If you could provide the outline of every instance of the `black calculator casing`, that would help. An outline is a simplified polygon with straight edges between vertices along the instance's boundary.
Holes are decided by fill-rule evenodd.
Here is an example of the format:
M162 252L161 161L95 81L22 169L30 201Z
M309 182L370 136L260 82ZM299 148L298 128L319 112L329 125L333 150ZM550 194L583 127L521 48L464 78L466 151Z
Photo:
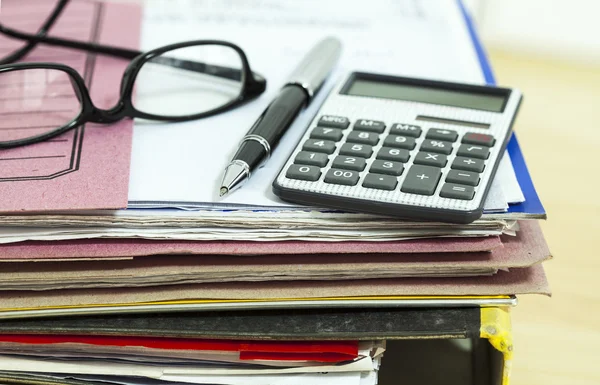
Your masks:
M273 182L273 193L286 201L312 206L320 210L327 208L397 217L409 220L444 222L467 224L476 220L483 214L484 204L500 161L512 133L512 127L522 100L522 94L515 89L418 79L359 72L352 72L333 88L326 100L311 121L301 139ZM428 87L459 92L496 95L504 97L504 102L499 111L487 111L420 101L419 102L367 96L348 95L347 90L356 78L421 87ZM384 122L385 130L379 133L379 143L373 147L372 156L366 159L366 167L361 171L356 171L359 175L359 182L352 186L337 185L324 182L336 157L340 156L341 148L358 123L366 120ZM329 160L317 181L293 180L285 176L316 128L320 128L319 122L323 116L348 118L350 124L342 130L343 138L337 142L333 153L327 155ZM398 185L392 191L362 187L378 156L377 151L382 151L389 136L393 136L391 129L397 124L418 127L421 133L416 139L416 146L410 150L410 156L401 175L396 176ZM468 200L441 197L442 189L454 166L453 162L465 159L457 154L466 134L492 136L494 140L487 159L483 160L485 169L481 172L478 184L468 189L474 190L473 199ZM433 195L424 195L402 192L403 184L408 177L409 169L414 166L420 167L415 158L425 145L430 130L457 132L457 139L451 145L451 154L445 156L448 162L441 169L441 176Z

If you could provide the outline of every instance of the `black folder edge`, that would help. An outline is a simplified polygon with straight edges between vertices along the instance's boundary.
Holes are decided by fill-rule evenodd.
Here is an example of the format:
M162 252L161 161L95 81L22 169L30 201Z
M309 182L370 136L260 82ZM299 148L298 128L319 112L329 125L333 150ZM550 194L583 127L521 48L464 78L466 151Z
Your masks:
M470 339L472 346L472 378L478 380L473 383L494 385L507 384L512 354L512 340L510 328L510 318L507 307L448 308L314 309L202 312L111 315L99 316L26 319L0 321L0 334L41 334L131 336L223 339L268 340L388 340L388 348L385 354L392 355L395 348L402 347L403 341L423 341L459 339ZM0 382L10 384L51 384L82 385L87 383L62 381L34 375L28 378L28 374L0 373Z

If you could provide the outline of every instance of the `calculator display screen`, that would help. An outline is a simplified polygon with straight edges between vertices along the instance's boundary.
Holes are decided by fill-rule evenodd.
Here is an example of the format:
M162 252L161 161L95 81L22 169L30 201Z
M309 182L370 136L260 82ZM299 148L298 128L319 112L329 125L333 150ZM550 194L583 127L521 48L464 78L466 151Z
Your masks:
M409 101L434 104L496 112L502 112L507 101L508 95L504 94L498 94L469 90L456 90L437 87L408 84L404 84L397 82L381 80L354 78L349 86L345 87L343 94L359 96L364 96Z

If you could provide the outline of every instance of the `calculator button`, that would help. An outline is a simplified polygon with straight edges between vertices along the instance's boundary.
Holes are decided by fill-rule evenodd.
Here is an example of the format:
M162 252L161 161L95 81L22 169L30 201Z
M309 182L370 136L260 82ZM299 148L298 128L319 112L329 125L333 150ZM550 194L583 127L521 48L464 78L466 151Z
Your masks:
M340 155L347 155L360 157L365 158L370 158L373 151L371 145L359 144L346 143L342 145L340 151Z
M359 143L363 144L376 145L379 141L379 135L375 133L356 131L351 131L346 140L346 141L350 143Z
M416 144L415 139L411 137L391 135L388 135L384 141L384 145L387 146L406 149L411 150L415 148Z
M421 135L422 131L420 126L411 125L407 124L396 123L391 126L390 130L390 134L395 135L407 136L417 138Z
M462 144L457 151L457 155L460 156L471 157L481 159L486 159L489 157L490 151L488 147L474 145L468 144Z
M405 163L409 161L410 156L410 152L408 150L388 147L382 147L379 151L377 155L377 159L386 160L396 161Z
M336 146L335 147L335 142L327 140L319 139L308 139L304 144L302 149L306 151L311 151L324 153L328 154L332 154L335 150Z
M442 168L446 166L447 162L447 157L443 154L424 152L419 152L414 159L414 163L424 165L438 167Z
M341 129L330 128L322 127L316 127L311 133L310 138L319 139L324 139L338 142L343 136L343 133Z
M334 160L332 167L339 168L347 169L357 171L361 171L365 169L366 165L366 161L364 158L348 156L337 156Z
M465 200L469 200L473 199L475 192L473 187L449 183L445 183L442 187L440 194L441 197L458 199Z
M372 120L363 119L359 119L354 125L354 129L357 130L367 131L379 133L383 133L386 127L384 123L385 122Z
M364 187L383 190L390 190L390 191L395 189L398 183L396 177L386 175L378 174L373 174L369 173L365 178L362 185Z
M287 178L292 179L311 181L317 181L321 175L321 171L319 167L304 165L300 165L292 164L288 169L286 175Z
M447 175L445 181L447 182L459 184L472 186L476 186L479 184L480 178L478 173L465 171L454 170L450 170Z
M313 152L301 151L297 155L294 161L295 164L311 165L316 166L322 167L326 166L329 160L328 156L326 154Z
M353 186L357 184L359 179L359 173L354 171L335 169L330 169L324 178L324 182L333 184L348 185Z
M494 137L490 135L475 133L466 133L462 139L462 143L478 145L482 145L487 147L491 147L494 145L495 141Z
M323 115L319 120L317 124L318 126L323 127L336 128L341 129L345 129L351 124L348 118L344 117L328 115Z
M434 139L446 141L450 142L454 142L456 141L458 137L458 133L456 131L443 129L430 129L427 133L426 138L429 139Z
M403 163L394 161L378 160L374 160L371 167L369 171L372 173L381 174L386 174L391 175L398 176L402 175L404 168Z
M419 165L413 165L409 170L402 186L401 191L407 193L411 193L423 195L433 195L435 191L442 174L440 169L434 167Z
M479 159L462 157L457 156L452 164L451 168L457 170L471 171L480 173L484 170L485 166L484 161Z
M434 152L443 154L448 155L452 152L452 143L443 141L435 140L424 140L420 148L421 151L430 152Z

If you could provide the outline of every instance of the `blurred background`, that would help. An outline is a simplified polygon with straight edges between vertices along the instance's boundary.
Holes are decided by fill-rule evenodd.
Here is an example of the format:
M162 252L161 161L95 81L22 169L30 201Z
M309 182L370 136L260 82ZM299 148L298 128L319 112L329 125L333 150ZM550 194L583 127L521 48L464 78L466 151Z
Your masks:
M600 202L598 198L600 172L594 159L600 143L600 2L592 0L475 0L466 2L476 20L499 84L520 88L526 95L515 128L538 192L548 212L548 220L541 224L555 259L544 265L553 291L553 298L519 297L519 305L513 312L515 352L512 383L517 385L552 384L600 384L600 353L596 350L600 343L600 255L598 239L600 232Z

